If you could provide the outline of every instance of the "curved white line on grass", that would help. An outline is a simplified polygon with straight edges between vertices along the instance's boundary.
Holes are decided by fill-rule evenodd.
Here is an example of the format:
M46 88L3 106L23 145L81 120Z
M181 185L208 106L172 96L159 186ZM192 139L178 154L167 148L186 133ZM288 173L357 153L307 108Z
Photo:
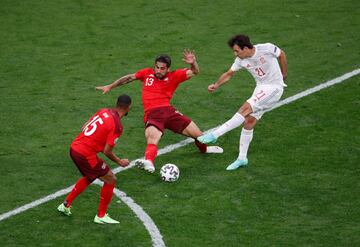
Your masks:
M270 111L279 107L283 105L288 104L299 99L314 93L318 91L331 86L342 82L350 78L360 74L360 68L359 68L334 79L331 80L309 89L295 95L287 98L281 101L276 105L272 108L267 111ZM61 196L62 196L70 192L73 187L73 185L69 187L58 191L52 194L32 202L0 215L0 221L18 214ZM191 138L187 138L181 142L167 146L163 148L158 151L158 155L166 154L176 149L189 144L195 141ZM124 168L119 167L113 170L114 174L128 169L134 166L134 161L128 167ZM212 129L205 132L210 132L218 127Z
M142 222L149 233L152 241L153 247L166 247L159 230L149 215L144 211L142 207L135 203L133 199L129 197L123 192L115 188L114 190L114 194L130 208L141 221ZM97 180L93 183L102 186L103 182Z

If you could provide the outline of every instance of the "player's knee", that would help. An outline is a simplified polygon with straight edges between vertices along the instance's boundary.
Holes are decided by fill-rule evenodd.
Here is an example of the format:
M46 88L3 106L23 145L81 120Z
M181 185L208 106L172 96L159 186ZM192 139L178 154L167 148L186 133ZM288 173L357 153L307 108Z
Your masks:
M107 182L109 184L116 184L117 179L115 175L113 173L112 176L111 176L107 179L108 180L104 182Z
M250 117L246 118L246 119L244 123L244 128L248 130L253 129L256 124L256 122L257 122L255 118L248 118Z

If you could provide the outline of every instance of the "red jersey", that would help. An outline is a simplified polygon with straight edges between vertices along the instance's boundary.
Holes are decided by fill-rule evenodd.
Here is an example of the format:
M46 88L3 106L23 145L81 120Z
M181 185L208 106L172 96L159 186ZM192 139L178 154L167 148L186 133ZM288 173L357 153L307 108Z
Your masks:
M163 79L159 79L155 77L153 68L145 68L135 73L135 77L143 82L142 93L142 101L144 109L145 114L149 109L157 107L166 106L170 106L170 101L173 95L179 84L189 79L186 73L188 69L180 69L173 71L167 73Z
M103 152L105 145L108 144L111 146L115 146L117 140L123 132L123 127L120 120L119 115L115 110L111 109L101 109L96 113L94 114L84 126L81 133L74 140L71 145L71 148L83 155L88 156L95 155L100 152Z

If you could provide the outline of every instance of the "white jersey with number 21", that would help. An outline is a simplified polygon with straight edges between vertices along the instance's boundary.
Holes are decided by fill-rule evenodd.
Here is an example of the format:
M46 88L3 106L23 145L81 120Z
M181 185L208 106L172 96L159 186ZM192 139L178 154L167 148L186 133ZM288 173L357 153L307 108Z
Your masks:
M234 62L230 69L233 71L237 71L244 68L250 72L254 78L257 86L264 85L272 85L287 86L284 82L280 67L278 63L277 59L280 55L281 51L278 47L270 43L260 44L254 45L255 49L255 53L252 57L243 59L236 57Z

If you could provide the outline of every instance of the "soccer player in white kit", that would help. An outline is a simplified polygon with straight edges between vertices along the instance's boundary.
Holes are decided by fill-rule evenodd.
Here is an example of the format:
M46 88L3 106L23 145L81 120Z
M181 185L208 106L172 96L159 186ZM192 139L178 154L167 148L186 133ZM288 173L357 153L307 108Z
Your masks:
M287 65L285 53L275 45L270 43L262 44L252 45L248 36L244 35L236 35L227 42L232 49L236 57L234 62L229 70L221 75L215 83L208 86L208 91L212 92L231 79L235 72L243 68L250 72L256 82L256 86L251 97L244 103L233 117L211 133L203 135L197 138L200 142L207 144L216 142L217 138L223 135L227 132L243 124L243 126L240 137L239 154L238 158L225 169L230 170L234 170L240 167L248 164L247 154L250 143L253 137L253 131L254 127L265 111L275 105L280 99L283 93L283 88L287 86L284 82L287 74Z

